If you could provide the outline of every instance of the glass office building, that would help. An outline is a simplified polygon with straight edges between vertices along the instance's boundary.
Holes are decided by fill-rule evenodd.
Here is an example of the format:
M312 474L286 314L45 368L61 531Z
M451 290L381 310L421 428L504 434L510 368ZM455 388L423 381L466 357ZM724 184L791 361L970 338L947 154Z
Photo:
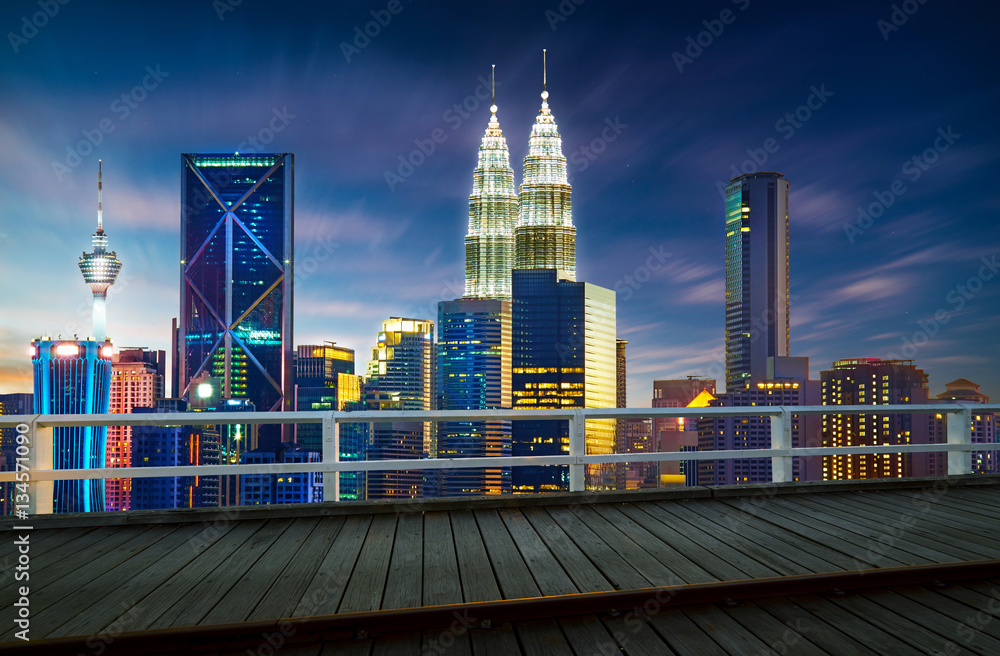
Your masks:
M205 372L221 381L221 397L247 400L261 411L289 411L293 409L292 306L294 155L287 153L242 155L182 154L181 166L181 302L178 346L180 395L191 400L191 381ZM275 426L261 426L261 446L275 446L282 440Z
M591 284L566 280L560 271L552 269L529 269L513 271L512 342L512 392L514 408L614 408L616 404L616 300L614 291ZM569 453L568 421L518 421L513 424L512 451L513 456L558 455ZM568 468L564 466L514 467L512 484L514 492L535 492L568 489ZM595 419L586 422L587 453L613 454L615 446L615 420ZM589 489L614 488L614 467L606 464L588 466L586 483Z
M497 300L461 299L438 304L438 347L437 386L440 410L502 409L511 407L511 302ZM438 427L438 457L445 458L510 456L511 452L511 421L478 421L474 422L441 422ZM436 496L496 495L511 492L511 469L507 467L435 470L436 488L433 492Z
M48 337L41 337L31 343L34 378L34 412L38 414L108 414L112 366L112 346L110 340L100 342L92 340L53 340ZM55 469L102 469L105 464L107 426L53 427L53 465ZM105 488L103 479L53 481L53 511L59 513L105 511Z
M789 297L788 182L781 173L764 172L742 175L731 180L725 191L725 226L726 390L731 392L767 378L767 358L772 357L785 357L789 355Z

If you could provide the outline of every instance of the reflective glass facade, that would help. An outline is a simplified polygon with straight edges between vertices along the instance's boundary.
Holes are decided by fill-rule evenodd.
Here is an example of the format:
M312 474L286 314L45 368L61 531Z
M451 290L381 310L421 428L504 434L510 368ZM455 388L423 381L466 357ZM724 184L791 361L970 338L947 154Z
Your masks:
M511 407L511 305L508 301L463 299L441 302L438 306L437 386L440 410L498 409ZM511 421L490 422L441 422L438 426L438 458L510 456L511 452ZM438 496L492 495L511 492L511 468L435 470L437 485L433 493Z
M560 273L552 268L513 271L512 392L514 408L613 408L616 404L616 306L614 291L591 284L560 279ZM512 433L512 452L514 456L568 454L568 421L516 421ZM512 485L515 493L568 489L568 470L566 466L514 467ZM586 425L587 453L611 454L616 446L614 420L589 420ZM593 465L587 469L587 486L592 489L614 487L614 471L612 465Z
M767 357L789 356L789 291L788 182L781 173L766 173L745 174L731 180L725 191L726 337L726 378L727 392L746 387L750 379L757 381L767 378Z
M294 155L285 154L221 155L183 154L181 165L181 312L179 343L181 395L189 399L191 380L204 372L221 381L223 398L244 398L263 411L291 410L293 377L292 346L292 304ZM277 435L264 435L275 427L261 427L261 442L276 442Z
M34 379L34 412L40 414L108 414L112 366L112 347L110 341L99 342L87 340L53 340L43 338L32 342ZM99 469L104 467L107 427L54 427L53 432L53 465L55 469ZM53 481L53 511L59 513L105 511L104 479L87 480Z

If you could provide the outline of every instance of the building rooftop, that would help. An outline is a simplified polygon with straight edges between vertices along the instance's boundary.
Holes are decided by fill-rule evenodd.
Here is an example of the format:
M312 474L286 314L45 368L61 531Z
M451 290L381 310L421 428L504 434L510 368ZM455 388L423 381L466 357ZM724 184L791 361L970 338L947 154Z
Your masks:
M1000 626L994 608L1000 592L1000 475L926 479L884 480L390 502L351 502L241 508L38 516L30 534L30 644L13 640L17 627L6 623L0 653L57 654L84 652L99 644L104 653L266 653L280 639L280 654L699 654L811 654L1000 653ZM4 579L5 599L15 598L14 577ZM2 520L8 530L19 522Z

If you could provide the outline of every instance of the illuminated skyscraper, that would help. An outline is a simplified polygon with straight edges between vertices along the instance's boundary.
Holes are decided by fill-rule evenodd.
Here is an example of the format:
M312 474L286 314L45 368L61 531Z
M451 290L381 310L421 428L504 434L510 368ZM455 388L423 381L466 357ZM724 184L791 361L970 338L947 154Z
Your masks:
M530 135L528 152L524 159L524 173L519 195L518 223L515 232L515 269L549 268L562 271L561 279L574 281L576 277L575 260L575 239L576 229L572 222L571 189L567 176L566 158L562 153L561 140L556 124L548 106L545 73L543 63L543 87L541 108Z
M781 173L763 172L743 175L731 180L725 190L726 336L726 387L728 393L746 387L750 378L759 381L767 378L767 358L789 356L789 292L788 183Z
M490 109L492 114L479 150L478 165L474 172L473 191L469 198L469 219L468 234L465 239L466 259L465 297L511 300L511 271L514 266L514 232L518 219L518 198L515 192L513 171L510 165L508 148L499 125L496 113L498 109L494 101Z
M980 391L981 386L965 378L960 378L946 384L946 390L936 396L936 403L988 404L991 399ZM971 439L973 444L988 444L995 443L998 437L997 416L992 412L973 411L971 415ZM1000 453L994 450L972 452L971 458L972 472L984 474L1000 474ZM926 472L915 467L914 476L928 475L942 476L947 474L946 454L941 453L919 454L927 458ZM938 413L929 417L930 443L946 443L946 421L943 415ZM916 454L914 460L919 460Z
M110 340L55 340L44 336L32 342L32 360L34 372L34 412L38 414L106 414L109 410L109 396L112 365L112 346ZM53 469L96 469L105 468L107 427L53 427ZM53 511L59 513L105 511L105 488L103 479L53 481Z
M114 284L122 266L114 251L108 252L106 249L108 240L103 228L102 191L102 164L99 159L97 229L93 237L93 253L83 253L79 262L79 267L86 283L90 286L93 294L93 338L99 342L103 342L106 336L106 299L108 289Z
M591 284L560 279L560 271L551 268L513 271L512 393L514 409L595 408L614 408L616 404L616 300L614 291ZM512 456L564 455L569 449L568 421L517 421L513 423ZM513 468L513 492L536 492L568 489L568 469L564 466L533 466ZM615 423L613 419L594 419L586 422L586 450L593 454L611 454L615 448ZM607 489L615 486L613 465L587 466L586 486L591 489Z
M191 400L191 381L205 372L221 381L221 398L249 400L258 411L289 411L293 409L292 307L294 155L289 153L244 155L182 154L181 167L181 295L179 337L179 393ZM261 446L276 446L281 440L273 426L260 427Z
M393 317L385 321L368 364L366 386L366 402L369 408L384 410L433 410L435 405L434 384L434 321ZM436 437L428 423L414 422L375 423L368 450L368 460L403 459L417 459L428 456L436 457ZM424 475L419 469L383 472L370 472L367 477L367 499L414 498L423 496Z
M163 397L165 351L152 351L141 348L122 348L112 357L112 373L109 411L114 414L132 413L136 408L155 406L157 401ZM109 426L107 433L106 468L130 467L133 426ZM106 484L106 507L108 511L130 510L131 479L107 479Z
M7 428L0 428L0 471L16 471L16 453L18 432L14 426ZM12 393L10 394L0 394L0 415L29 415L33 413L33 395L29 393ZM2 482L0 486L0 514L7 515L14 514L16 503L16 487L14 482Z
M821 372L822 405L857 405L924 404L928 402L927 375L909 360L884 361L878 358L857 358L835 361L831 370ZM911 414L822 414L823 447L917 444L928 442L928 420L922 416L915 420ZM824 480L911 477L915 453L878 453L825 456L822 463Z
M461 299L440 302L438 306L438 341L437 386L440 410L473 410L511 408L511 304L507 301L481 299ZM511 452L511 421L477 421L473 422L439 422L438 427L438 457L444 458L509 456ZM491 469L473 468L435 470L427 476L438 481L434 493L439 496L493 495L511 491L511 469L496 467Z

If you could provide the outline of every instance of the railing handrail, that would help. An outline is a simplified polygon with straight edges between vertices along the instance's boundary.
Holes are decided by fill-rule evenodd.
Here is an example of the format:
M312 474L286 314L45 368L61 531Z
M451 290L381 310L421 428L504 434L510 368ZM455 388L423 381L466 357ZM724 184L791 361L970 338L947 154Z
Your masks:
M874 453L947 452L949 474L971 474L971 452L997 450L997 443L971 443L971 416L1000 412L1000 404L929 403L925 404L785 406L735 406L688 408L576 408L541 410L536 409L344 411L140 413L87 415L0 415L0 428L28 424L32 438L28 451L31 513L52 513L52 480L63 480L300 473L324 473L324 499L339 500L339 473L346 471L384 471L429 469L507 467L537 465L569 465L571 492L584 490L584 465L607 463L683 461L772 458L772 478L776 482L791 481L793 457ZM322 462L140 467L62 470L53 469L53 428L87 426L148 426L263 424L322 424ZM544 456L519 456L393 460L340 461L339 436L341 423L358 423L514 421L518 420L567 420L569 424L569 454ZM658 418L663 417L723 417L727 416L769 417L771 430L771 448L716 451L651 452L618 454L586 454L585 425L588 419ZM834 447L791 447L791 418L796 415L925 414L941 414L946 426L944 443ZM0 481L16 481L17 472L0 472Z

